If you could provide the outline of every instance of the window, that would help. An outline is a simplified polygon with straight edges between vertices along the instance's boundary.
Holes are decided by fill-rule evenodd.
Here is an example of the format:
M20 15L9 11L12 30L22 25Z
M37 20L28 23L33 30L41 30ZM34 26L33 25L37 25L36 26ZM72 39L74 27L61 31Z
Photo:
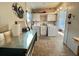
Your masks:
M31 12L27 12L27 22L31 22L32 18L32 16Z

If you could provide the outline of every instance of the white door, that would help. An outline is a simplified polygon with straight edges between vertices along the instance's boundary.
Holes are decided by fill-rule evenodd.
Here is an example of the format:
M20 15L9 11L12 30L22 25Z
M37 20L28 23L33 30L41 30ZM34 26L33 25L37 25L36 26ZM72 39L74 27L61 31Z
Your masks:
M64 34L64 38L63 42L66 44L67 44L68 34L68 25L69 27L68 22L68 10L63 11L65 12L65 23Z

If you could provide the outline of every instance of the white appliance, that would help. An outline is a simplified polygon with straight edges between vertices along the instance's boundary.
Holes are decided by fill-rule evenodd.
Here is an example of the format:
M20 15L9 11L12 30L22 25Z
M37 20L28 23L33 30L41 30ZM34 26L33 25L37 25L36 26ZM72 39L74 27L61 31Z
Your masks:
M47 32L47 26L42 25L41 28L41 35L42 35L46 36Z
M58 31L56 26L52 24L48 24L48 36L57 36L58 32L56 31Z

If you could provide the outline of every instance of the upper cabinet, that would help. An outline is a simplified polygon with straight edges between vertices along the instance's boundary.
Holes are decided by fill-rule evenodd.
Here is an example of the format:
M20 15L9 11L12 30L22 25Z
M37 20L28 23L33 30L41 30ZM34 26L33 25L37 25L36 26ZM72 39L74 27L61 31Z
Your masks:
M33 16L33 21L56 21L56 14L44 14L34 13Z
M33 21L40 21L40 14L33 14Z
M47 21L56 21L56 14L48 14L47 17Z

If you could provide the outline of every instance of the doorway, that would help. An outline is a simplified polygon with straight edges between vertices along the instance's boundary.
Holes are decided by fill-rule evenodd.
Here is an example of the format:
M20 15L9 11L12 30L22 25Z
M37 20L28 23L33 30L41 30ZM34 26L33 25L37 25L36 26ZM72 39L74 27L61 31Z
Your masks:
M58 33L64 36L65 29L66 21L67 14L67 10L66 9L64 10L59 11L57 17L57 21Z

